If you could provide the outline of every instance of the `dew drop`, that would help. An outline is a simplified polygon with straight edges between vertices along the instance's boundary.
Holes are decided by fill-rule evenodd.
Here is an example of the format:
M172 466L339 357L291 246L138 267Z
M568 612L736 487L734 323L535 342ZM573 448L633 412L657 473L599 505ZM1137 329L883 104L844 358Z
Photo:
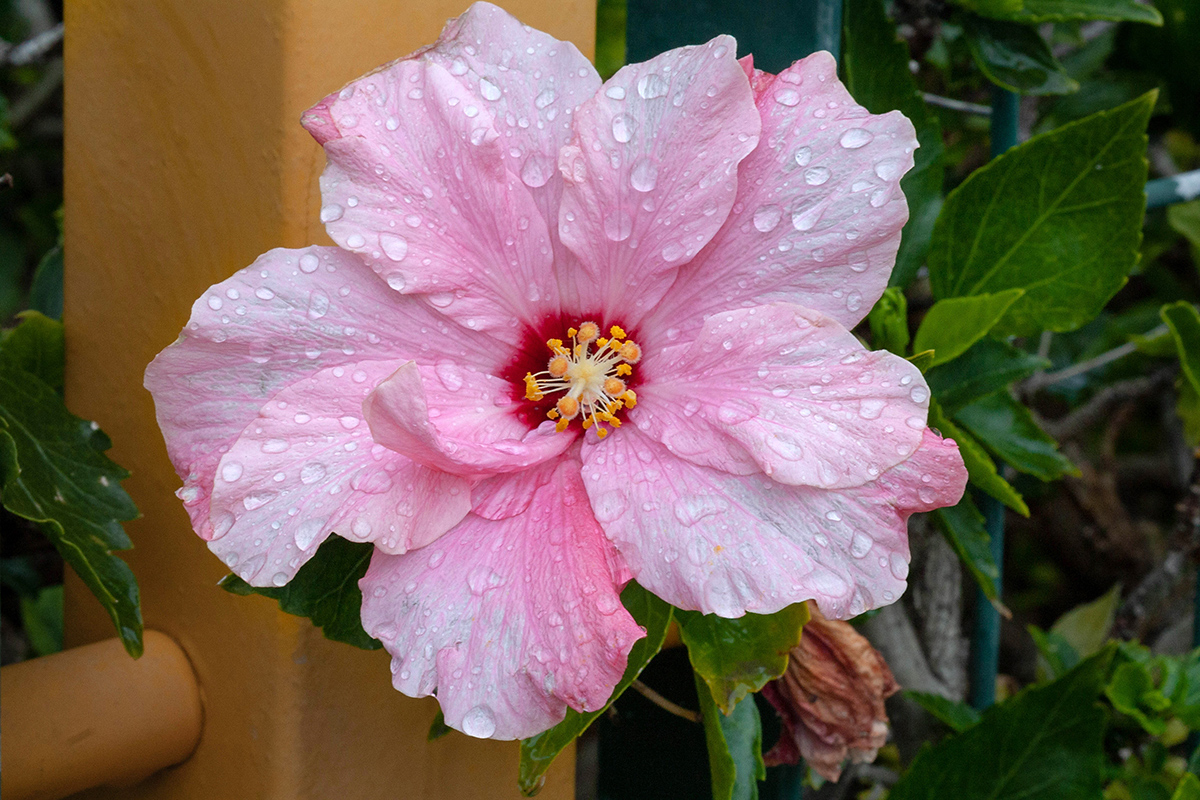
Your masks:
M481 95L487 100L492 101L499 100L502 95L501 91L498 86L485 78L480 80L479 86Z
M556 98L556 92L552 89L548 88L541 91L536 97L534 102L537 109L544 109L553 103Z
M903 171L903 162L898 159L883 159L876 164L874 168L875 174L882 180L891 181L899 177Z
M467 712L462 721L462 731L468 735L477 738L488 738L496 731L496 722L492 711L485 705L478 705Z
M338 204L330 204L322 208L320 212L320 220L324 223L332 222L341 219L344 213L343 207Z
M611 99L618 100L623 100L626 96L626 90L620 86L614 85L609 87L605 91L605 96Z
M220 310L223 306L223 301L221 298L214 296L210 296L207 302L208 306L213 310Z
M764 233L768 233L776 228L782 216L783 212L781 208L777 205L764 205L755 212L753 218L753 224L757 230Z
M783 87L776 90L773 98L780 104L789 107L797 106L800 103L801 97L798 91L789 87Z
M896 552L892 552L889 557L889 565L892 573L898 580L905 580L909 572L909 565L902 555Z
M391 260L397 262L402 261L406 256L408 252L408 242L404 237L389 233L382 233L379 238L380 244L386 256Z
M281 587L287 584L288 580L287 573L279 572L273 576L272 581L273 585L277 587Z
M635 161L630 174L630 185L637 191L645 193L653 191L657 184L658 172L658 166L649 156L642 156Z
M607 238L614 242L619 242L624 241L630 237L632 230L633 221L629 214L623 211L617 211L606 217L604 221L604 231Z
M819 204L805 210L792 213L792 223L794 228L798 231L805 232L811 230L817 223L820 219L824 211L824 205Z
M612 134L615 140L620 143L626 143L631 140L636 130L637 124L635 119L630 115L625 113L621 113L614 116L612 122Z
M307 253L300 257L299 262L299 267L302 272L310 274L316 271L319 266L319 259L315 254Z
M243 475L243 466L237 462L228 462L222 466L221 471L222 479L226 482L235 482Z
M874 543L871 537L861 531L856 531L851 539L850 550L852 556L856 558L863 558L869 553Z
M386 281L389 287L397 291L402 291L406 285L406 281L404 275L399 272L391 272L386 277Z
M637 90L639 95L644 99L654 99L665 96L669 90L669 84L664 78L656 73L650 73L640 78L637 84Z
M552 172L542 156L535 154L527 158L521 169L521 178L524 183L531 188L538 188L545 185L549 179Z
M268 440L261 445L261 449L264 453L275 454L284 452L289 449L289 444L285 439L273 438Z
M318 462L312 462L302 467L300 471L300 479L303 484L310 485L324 479L327 473L325 466Z
M862 128L852 128L843 133L838 143L845 149L857 149L864 146L873 140L874 136L872 133Z
M825 167L817 166L807 169L804 173L804 179L806 183L811 186L817 186L822 185L828 181L831 175L830 170Z
M795 153L794 159L798 166L805 167L811 162L812 154L811 148L807 146L802 146Z
M727 511L730 503L722 497L717 495L685 495L676 499L673 505L673 511L676 518L680 523L686 526L693 526L705 518Z
M320 319L326 315L330 306L330 301L328 296L319 290L315 290L310 294L308 312L309 319Z

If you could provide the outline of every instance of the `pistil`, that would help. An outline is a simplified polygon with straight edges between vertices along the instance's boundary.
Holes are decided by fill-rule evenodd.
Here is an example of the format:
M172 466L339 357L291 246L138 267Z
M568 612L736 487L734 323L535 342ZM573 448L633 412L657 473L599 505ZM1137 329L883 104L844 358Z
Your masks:
M626 332L617 325L611 326L608 338L601 336L599 326L593 322L584 322L577 328L568 328L571 345L565 345L562 339L549 339L546 344L551 353L546 370L525 375L526 400L541 401L548 395L563 393L546 417L556 421L556 431L565 431L574 419L580 419L584 431L595 427L597 436L603 439L608 433L606 425L616 429L622 424L616 416L622 409L636 405L637 398L624 379L632 375L632 368L641 358L641 348L627 337Z

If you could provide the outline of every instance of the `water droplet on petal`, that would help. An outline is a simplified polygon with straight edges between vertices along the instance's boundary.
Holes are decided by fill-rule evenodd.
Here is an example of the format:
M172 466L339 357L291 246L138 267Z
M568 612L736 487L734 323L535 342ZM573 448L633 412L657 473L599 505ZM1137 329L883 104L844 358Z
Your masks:
M637 84L637 90L639 95L644 99L653 99L665 96L669 90L669 84L664 78L656 73L651 73L641 77Z
M621 113L614 116L612 122L612 134L615 140L620 143L626 143L630 141L636 131L637 124L635 119L630 115L625 113Z
M755 212L753 218L753 224L757 230L764 233L768 233L776 228L782 216L783 209L776 205L764 205Z
M616 100L623 100L626 96L626 90L620 86L614 85L608 87L605 91L606 97Z
M226 462L221 469L221 474L223 481L232 483L236 481L243 475L243 468L241 464L237 462Z
M498 86L487 79L481 79L479 85L481 95L487 100L492 101L499 100L502 94Z
M643 193L653 191L656 186L658 174L658 166L649 156L642 156L635 161L630 174L630 184L635 190Z
M874 168L874 172L880 179L889 181L894 180L902 174L903 170L903 162L899 159L883 159L876 164Z
M330 300L328 296L319 290L315 290L310 294L308 312L308 317L315 320L325 316L329 309L330 305Z
M871 537L861 531L856 531L851 539L850 550L852 556L856 558L863 558L869 553L874 543Z
M279 587L286 585L289 579L286 573L278 572L272 578L272 582L274 586Z
M521 169L521 178L524 183L531 188L539 188L547 183L551 175L551 169L543 157L534 153L527 158Z
M676 499L673 508L674 515L679 522L686 526L693 526L706 517L722 513L729 508L729 502L719 495L685 495Z
M310 485L319 481L325 478L327 472L325 466L318 462L311 462L300 469L300 479L303 484Z
M404 260L408 252L408 241L403 237L398 235L387 233L382 233L379 238L380 244L386 256L393 261L398 262Z
M307 253L300 257L299 262L299 267L302 272L310 274L316 271L319 266L319 259L315 254Z
M810 168L805 171L804 176L805 182L811 186L818 186L824 184L829 180L831 173L829 169L820 166Z
M625 241L631 235L633 222L629 214L623 211L617 211L607 216L604 221L604 230L606 237L612 241L617 242Z
M552 104L556 98L556 92L552 89L548 88L541 91L536 97L534 102L537 109L541 110Z
M805 167L811 162L812 154L811 148L807 146L801 146L796 152L794 158L798 166Z
M872 133L862 128L852 128L843 133L839 141L840 145L846 149L857 149L864 146L873 140L874 136Z
M488 738L496 731L496 722L492 711L485 705L478 705L467 712L462 721L462 731L468 735L477 738Z
M774 94L774 99L783 106L793 107L798 105L801 99L799 92L789 87L781 87L776 90Z
M344 213L343 207L338 204L330 204L322 208L320 212L320 220L324 223L332 222L341 219Z
M905 580L909 572L909 564L900 553L894 552L889 555L889 565L892 573L898 580Z

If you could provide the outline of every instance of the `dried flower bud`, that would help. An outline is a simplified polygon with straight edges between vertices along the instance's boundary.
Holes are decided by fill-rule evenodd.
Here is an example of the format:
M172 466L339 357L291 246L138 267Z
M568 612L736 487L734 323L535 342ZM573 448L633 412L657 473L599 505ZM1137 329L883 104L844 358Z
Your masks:
M826 780L837 781L846 757L856 763L872 762L878 750L886 742L889 729L884 700L900 689L880 653L848 623L824 618L810 601L811 620L805 626L801 642L791 651L789 665L783 676L764 687L763 696L770 701L782 718L783 728L779 742L763 757L768 765L795 764L801 759Z

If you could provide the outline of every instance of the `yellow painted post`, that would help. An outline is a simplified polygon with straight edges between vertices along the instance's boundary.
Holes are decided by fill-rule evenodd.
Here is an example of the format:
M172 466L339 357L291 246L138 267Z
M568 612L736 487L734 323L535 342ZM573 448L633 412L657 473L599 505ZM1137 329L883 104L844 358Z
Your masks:
M214 585L226 571L191 532L154 418L151 399L141 386L144 367L182 329L194 298L271 247L327 243L317 219L322 151L297 124L302 111L350 79L434 40L444 21L464 10L468 0L69 0L66 4L66 267L67 403L76 414L97 420L115 441L111 456L134 473L126 484L145 517L126 526L137 548L126 555L140 582L147 626L164 631L184 647L200 682L206 722L194 756L129 790L92 790L86 797L202 799L237 797L295 800L303 798L516 798L516 744L473 741L457 733L431 744L424 740L437 705L403 697L391 688L387 656L326 642L308 621L281 614L272 600L229 596ZM595 0L501 0L517 17L592 52ZM111 637L110 623L77 579L67 582L67 645L76 645ZM566 753L549 776L545 798L572 797L572 757Z

